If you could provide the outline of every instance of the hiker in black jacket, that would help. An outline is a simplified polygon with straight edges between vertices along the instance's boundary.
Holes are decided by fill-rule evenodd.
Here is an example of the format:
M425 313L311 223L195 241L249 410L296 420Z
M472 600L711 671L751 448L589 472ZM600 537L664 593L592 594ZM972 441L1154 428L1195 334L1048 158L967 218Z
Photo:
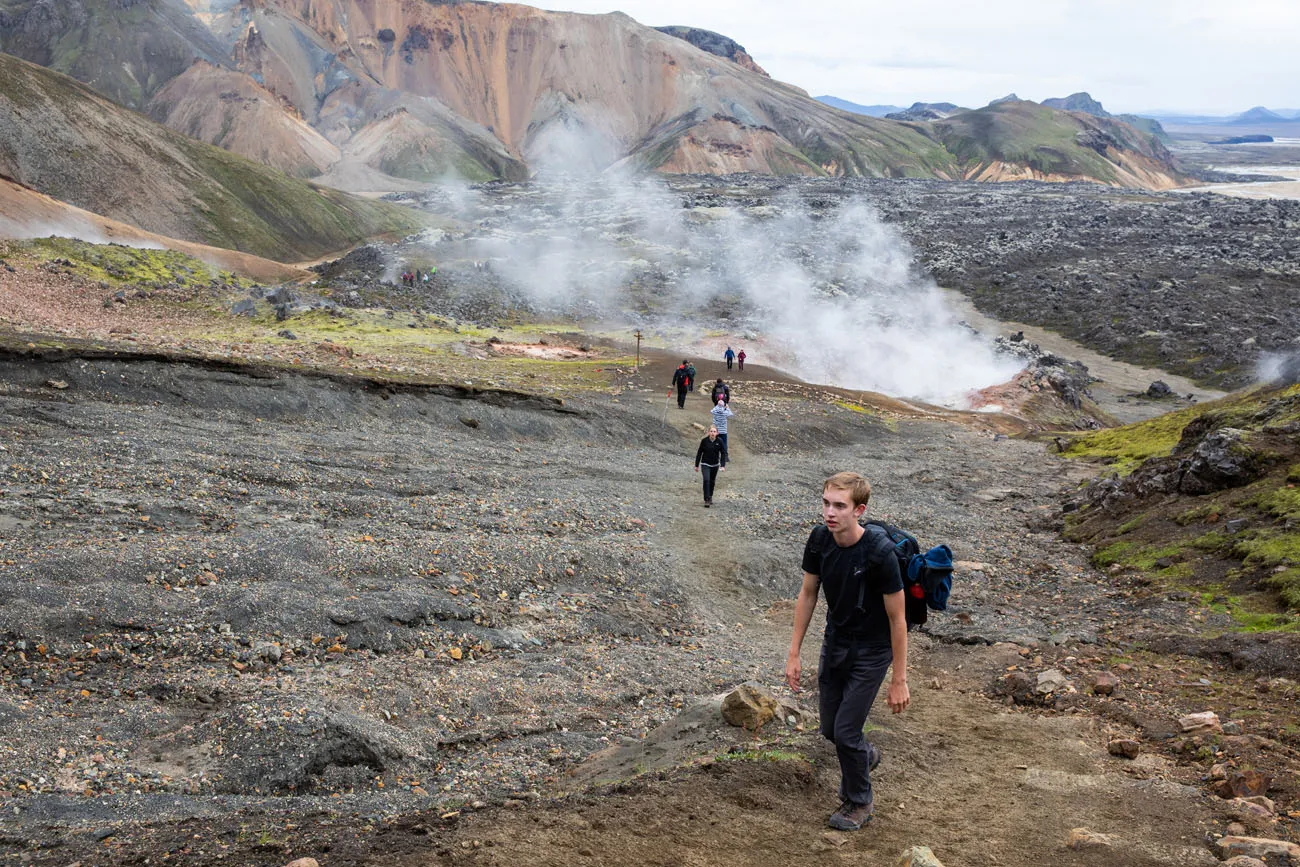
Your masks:
M717 473L725 468L728 458L726 444L720 437L716 427L711 427L706 437L701 440L695 459L695 470L702 473L703 485L704 507L711 507Z
M674 373L672 384L677 389L677 399L679 408L684 408L687 393L690 383L690 379L687 370L688 361L683 360Z
M865 739L863 729L870 708L892 664L892 675L887 691L887 704L895 714L904 711L910 703L907 675L907 630L903 584L892 541L875 527L860 525L871 493L869 482L857 473L838 473L824 482L822 502L824 525L815 526L806 544L802 562L803 580L795 611L793 633L785 667L785 678L793 691L801 690L801 646L815 609L820 587L825 589L828 611L818 675L821 734L834 743L841 768L841 807L829 817L829 826L842 831L858 830L872 818L874 801L869 772L880 762L880 749Z
M715 384L711 390L711 400L715 407L720 400L729 403L731 398L730 390L729 386L725 384L722 378L718 378Z

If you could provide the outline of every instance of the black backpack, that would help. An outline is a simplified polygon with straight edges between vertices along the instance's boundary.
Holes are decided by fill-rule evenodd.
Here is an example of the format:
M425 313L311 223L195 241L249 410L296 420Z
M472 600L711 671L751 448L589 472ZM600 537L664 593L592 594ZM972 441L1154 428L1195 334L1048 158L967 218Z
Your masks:
M916 538L902 529L882 521L868 521L864 527L876 540L872 548L872 557L893 556L897 559L904 586L906 620L910 628L926 624L929 610L946 611L951 590L953 562L950 548L943 544L933 547L923 553ZM858 608L863 609L866 588L864 583L859 586Z

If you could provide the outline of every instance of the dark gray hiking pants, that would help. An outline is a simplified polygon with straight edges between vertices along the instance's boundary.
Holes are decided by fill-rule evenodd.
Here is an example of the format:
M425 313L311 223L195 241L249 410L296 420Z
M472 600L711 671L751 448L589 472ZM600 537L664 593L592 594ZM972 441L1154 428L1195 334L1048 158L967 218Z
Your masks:
M873 801L869 773L869 762L872 748L863 733L868 713L892 661L892 645L827 635L822 648L818 674L820 722L821 734L835 744L842 774L840 799L862 804Z

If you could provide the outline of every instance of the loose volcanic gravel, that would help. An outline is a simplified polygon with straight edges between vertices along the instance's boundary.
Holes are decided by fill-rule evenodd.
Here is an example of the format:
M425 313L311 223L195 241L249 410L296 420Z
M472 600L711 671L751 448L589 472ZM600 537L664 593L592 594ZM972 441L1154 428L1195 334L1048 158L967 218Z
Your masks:
M6 735L0 754L0 810L26 828L110 822L142 810L160 819L235 810L360 810L377 815L432 805L495 803L563 788L567 771L598 750L636 741L694 699L750 678L776 682L784 647L744 625L795 595L802 542L816 518L820 479L845 466L862 470L876 485L872 513L952 545L963 565L952 613L931 623L932 634L953 642L1091 642L1135 631L1126 599L1087 568L1084 551L1056 536L1057 493L1073 471L1038 445L947 422L853 412L816 390L768 382L737 383L733 465L720 481L717 509L703 513L690 463L704 397L661 424L659 388L627 382L616 403L573 403L489 393L460 398L414 388L392 393L335 378L154 361L8 358L2 362L3 451L0 455L0 712ZM1141 622L1177 632L1191 612L1147 607Z

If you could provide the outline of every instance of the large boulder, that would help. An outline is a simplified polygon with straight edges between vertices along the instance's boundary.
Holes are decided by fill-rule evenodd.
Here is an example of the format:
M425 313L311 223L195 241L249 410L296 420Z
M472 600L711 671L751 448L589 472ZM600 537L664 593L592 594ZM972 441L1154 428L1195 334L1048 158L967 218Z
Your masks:
M734 689L724 697L721 707L722 716L731 725L755 731L778 715L780 711L780 703L778 699L756 682L747 681Z
M1193 450L1190 457L1181 462L1178 490L1184 494L1201 495L1229 488L1241 487L1255 480L1261 473L1261 463L1258 453L1245 442L1245 432L1234 428L1221 428L1207 435Z

